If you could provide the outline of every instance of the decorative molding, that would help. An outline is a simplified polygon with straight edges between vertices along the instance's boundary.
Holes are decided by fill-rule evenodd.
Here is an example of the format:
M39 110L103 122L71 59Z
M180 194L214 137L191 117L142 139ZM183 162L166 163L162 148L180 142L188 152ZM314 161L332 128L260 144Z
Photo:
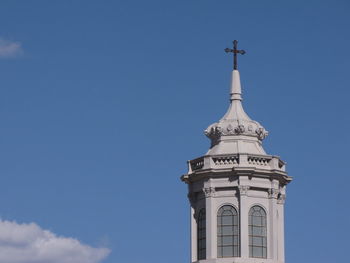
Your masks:
M284 194L279 194L277 202L279 204L284 204L285 203L286 195Z
M237 134L241 134L245 132L245 128L244 125L240 124L235 128L235 133Z
M248 192L248 191L250 188L250 186L244 185L239 185L238 187L240 195L242 196L246 196Z
M203 189L203 191L205 195L206 198L210 197L215 196L215 188L213 187L207 187Z
M277 198L279 194L279 190L278 189L270 188L272 189L268 189L268 198L271 199L277 199Z
M229 120L224 120L213 124L208 127L204 132L207 137L214 141L218 140L219 138L223 136L244 135L256 137L260 140L263 140L269 134L258 122L250 120L237 120L233 121Z

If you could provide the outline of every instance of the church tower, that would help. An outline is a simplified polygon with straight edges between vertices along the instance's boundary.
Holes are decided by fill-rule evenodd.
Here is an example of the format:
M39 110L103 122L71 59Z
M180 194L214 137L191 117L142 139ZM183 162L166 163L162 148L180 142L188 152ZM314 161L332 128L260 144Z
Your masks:
M205 134L211 141L211 147L204 156L188 161L188 173L180 177L188 186L191 211L191 262L212 263L284 263L284 205L286 194L286 185L293 179L287 175L285 164L278 156L266 154L262 146L262 142L268 133L260 123L251 119L245 112L242 105L240 74L237 68L237 54L242 54L246 52L237 49L237 41L234 41L234 49L225 49L226 52L232 52L234 56L234 69L232 73L230 92L230 105L225 115L217 122L211 125L205 130Z

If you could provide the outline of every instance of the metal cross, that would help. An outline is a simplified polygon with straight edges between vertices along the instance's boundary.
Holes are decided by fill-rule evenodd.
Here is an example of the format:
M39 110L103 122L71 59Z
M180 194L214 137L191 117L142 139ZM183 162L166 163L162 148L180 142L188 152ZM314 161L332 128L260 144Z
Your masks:
M239 41L235 40L233 42L233 49L227 48L224 50L226 53L232 52L234 54L233 61L234 66L234 70L237 70L237 54L242 54L242 55L246 53L244 50L238 50L237 47L238 42Z

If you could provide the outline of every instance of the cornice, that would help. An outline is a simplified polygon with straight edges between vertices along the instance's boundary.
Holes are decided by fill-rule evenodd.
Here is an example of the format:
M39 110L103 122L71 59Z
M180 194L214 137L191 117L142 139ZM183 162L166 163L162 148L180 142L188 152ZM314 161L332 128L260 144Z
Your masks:
M203 180L207 180L211 178L221 178L225 177L230 178L235 177L239 178L240 177L259 178L263 178L271 180L276 180L280 181L284 185L285 185L292 181L292 177L288 176L286 172L271 170L269 171L256 169L249 167L239 167L241 168L229 169L207 169L199 171L194 172L190 174L185 174L181 176L181 180L187 183L191 183Z

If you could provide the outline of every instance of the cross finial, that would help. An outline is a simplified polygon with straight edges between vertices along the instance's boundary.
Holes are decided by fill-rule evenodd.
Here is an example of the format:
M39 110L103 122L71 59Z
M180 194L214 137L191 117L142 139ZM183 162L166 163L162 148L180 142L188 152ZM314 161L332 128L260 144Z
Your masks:
M235 40L233 42L233 49L227 48L225 50L226 53L232 52L234 55L234 60L233 62L234 66L234 70L237 70L237 54L242 54L242 55L246 53L244 50L238 50L237 47L238 42L239 41Z

